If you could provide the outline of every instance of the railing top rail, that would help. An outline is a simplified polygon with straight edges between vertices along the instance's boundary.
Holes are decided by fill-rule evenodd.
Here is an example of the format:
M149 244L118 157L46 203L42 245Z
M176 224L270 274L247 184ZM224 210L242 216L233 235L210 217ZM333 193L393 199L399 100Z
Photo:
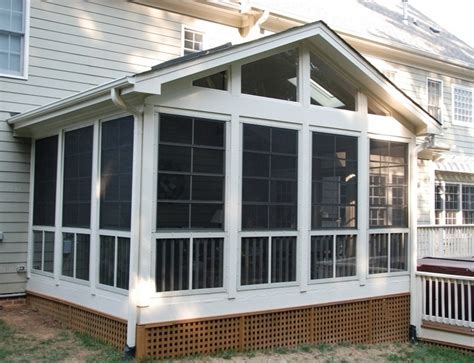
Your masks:
M416 274L418 276L431 277L447 279L456 280L470 281L474 282L474 277L468 276L453 275L436 273L424 272L417 271Z
M418 230L419 229L424 228L422 229L429 228L437 228L441 229L450 228L464 228L462 227L469 228L474 228L474 224L453 224L441 225L437 224L433 225L434 224L430 224L428 225L425 224L421 225L417 225Z

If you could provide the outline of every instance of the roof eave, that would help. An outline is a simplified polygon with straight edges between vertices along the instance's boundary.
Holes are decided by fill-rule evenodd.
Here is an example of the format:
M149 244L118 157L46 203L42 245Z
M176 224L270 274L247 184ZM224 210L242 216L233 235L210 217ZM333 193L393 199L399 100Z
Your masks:
M110 99L110 90L116 88L122 88L133 85L135 81L133 77L126 76L100 85L72 95L45 105L17 115L10 118L7 121L15 130L23 128L46 120L70 112L79 107L90 106L102 102L107 99Z

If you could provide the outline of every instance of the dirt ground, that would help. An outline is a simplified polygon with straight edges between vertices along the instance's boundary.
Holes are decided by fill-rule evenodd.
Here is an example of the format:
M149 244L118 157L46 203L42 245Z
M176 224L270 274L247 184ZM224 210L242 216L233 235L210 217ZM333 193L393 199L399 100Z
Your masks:
M0 362L92 362L103 363L124 362L123 358L120 352L90 337L82 335L63 329L59 323L25 306L0 310ZM211 357L195 357L172 361L176 362L266 362L276 363L283 362L416 362L436 363L449 362L474 363L474 355L467 355L450 349L428 346L420 344L414 346L408 343L369 345L342 343L335 345L322 344L316 345L304 345L293 349L283 348L276 348L270 351L241 353L223 352ZM154 361L147 358L144 362L149 363Z

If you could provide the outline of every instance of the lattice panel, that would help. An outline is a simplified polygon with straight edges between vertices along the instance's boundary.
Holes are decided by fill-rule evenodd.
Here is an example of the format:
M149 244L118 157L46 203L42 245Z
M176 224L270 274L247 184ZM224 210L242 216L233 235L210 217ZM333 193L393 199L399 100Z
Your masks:
M30 305L42 313L52 317L62 323L66 327L79 332L88 334L112 345L118 349L123 350L126 343L127 324L123 321L100 313L60 301L55 300L51 300L46 297L35 295L28 293L27 298Z
M362 343L370 341L370 334L369 307L370 301L360 301L357 302L333 305L328 305L319 307L315 307L315 340L319 343L334 343L343 342Z
M311 308L306 309L299 309L246 316L244 320L243 333L243 350L267 349L279 346L295 346L303 344L311 340Z
M160 358L186 356L200 354L210 354L219 351L238 350L240 346L240 339L241 317L232 317L222 319L204 320L189 322L182 322L171 325L148 327L145 332L141 331L142 327L138 327L137 338L137 349L142 346L146 353L144 356L148 356ZM144 341L138 341L142 336Z
M409 314L410 308L410 296L397 296L395 297L373 300L371 301L372 309L372 317L373 321L372 326L372 339L371 343L376 343L390 341L404 341L408 340L410 318Z
M160 359L199 354L207 354L219 351L268 349L279 346L291 347L307 343L336 343L345 341L355 343L370 343L408 340L410 301L409 294L390 297L320 306L316 306L235 316L210 319L202 319L191 321L137 326L137 358L152 357Z
M110 317L76 307L71 307L70 329L90 335L97 338L105 341L118 349L123 350L126 344L127 324L121 321L116 320Z

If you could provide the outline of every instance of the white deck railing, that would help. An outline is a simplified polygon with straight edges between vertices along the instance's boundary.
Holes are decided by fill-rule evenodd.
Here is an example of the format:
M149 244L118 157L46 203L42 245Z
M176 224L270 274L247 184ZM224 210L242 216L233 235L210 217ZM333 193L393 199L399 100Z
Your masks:
M468 277L440 274L422 272L418 272L417 277L419 280L421 299L421 317L422 321L426 321L446 324L450 326L474 329L474 277Z
M474 256L474 225L458 226L448 226L450 225L441 226L435 225L437 226L418 226L418 258L427 257L463 257Z

